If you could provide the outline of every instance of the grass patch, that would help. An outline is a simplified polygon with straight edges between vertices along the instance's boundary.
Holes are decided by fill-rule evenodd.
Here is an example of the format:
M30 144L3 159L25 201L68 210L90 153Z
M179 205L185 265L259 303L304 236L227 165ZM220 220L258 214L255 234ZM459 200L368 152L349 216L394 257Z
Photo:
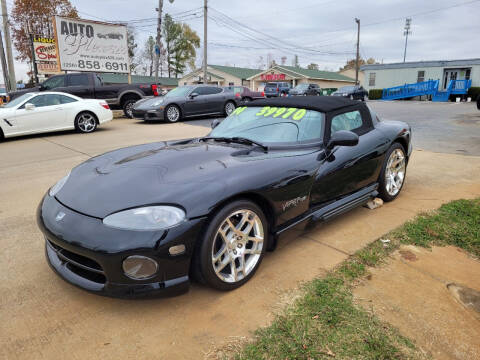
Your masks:
M391 240L386 247L382 241L376 241L352 256L324 278L316 279L305 285L302 297L276 317L270 326L257 330L255 338L252 342L246 344L241 351L231 355L237 359L422 359L426 356L418 350L410 340L400 335L398 331L355 304L353 300L352 289L358 279L368 275L368 267L380 265L388 256L402 244L410 244L426 247L434 245L454 245L464 249L476 256L480 256L480 199L474 200L458 200L444 205L436 211L429 214L423 214L382 238Z

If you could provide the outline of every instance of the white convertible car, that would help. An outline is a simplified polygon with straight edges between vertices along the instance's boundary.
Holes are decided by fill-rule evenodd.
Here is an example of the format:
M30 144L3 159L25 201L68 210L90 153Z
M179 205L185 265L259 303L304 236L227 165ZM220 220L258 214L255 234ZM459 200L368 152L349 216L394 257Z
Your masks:
M0 138L39 133L75 129L80 132L87 133L93 132L99 124L112 120L113 114L105 100L83 99L70 94L58 92L26 93L1 107L0 108Z

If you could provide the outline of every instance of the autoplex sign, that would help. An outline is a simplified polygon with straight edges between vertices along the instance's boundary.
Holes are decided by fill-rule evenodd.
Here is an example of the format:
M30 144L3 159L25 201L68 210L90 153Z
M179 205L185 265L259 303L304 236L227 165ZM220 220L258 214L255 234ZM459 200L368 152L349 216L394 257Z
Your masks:
M55 74L60 72L60 69L58 65L57 49L54 38L45 37L36 35L32 38L34 50L34 55L38 73L41 74Z
M285 74L261 74L260 78L261 78L262 81L268 81L281 80L285 80Z
M55 16L54 21L54 26L61 70L104 72L125 73L129 73L129 63L127 39L127 28L123 25L113 25L91 21L74 19Z

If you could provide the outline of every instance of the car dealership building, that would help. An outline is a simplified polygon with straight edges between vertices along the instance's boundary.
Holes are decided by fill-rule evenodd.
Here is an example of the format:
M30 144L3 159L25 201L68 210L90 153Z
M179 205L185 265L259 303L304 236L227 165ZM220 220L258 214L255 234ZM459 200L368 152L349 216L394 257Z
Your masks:
M293 87L302 83L313 83L317 84L322 88L338 88L347 85L355 85L355 80L339 73L319 70L308 69L283 65L275 65L266 70L253 69L228 66L212 65L207 66L208 83L220 86L241 85L249 87L252 90L262 89L267 82L288 82ZM203 69L200 68L179 79L179 85L186 85L203 83Z

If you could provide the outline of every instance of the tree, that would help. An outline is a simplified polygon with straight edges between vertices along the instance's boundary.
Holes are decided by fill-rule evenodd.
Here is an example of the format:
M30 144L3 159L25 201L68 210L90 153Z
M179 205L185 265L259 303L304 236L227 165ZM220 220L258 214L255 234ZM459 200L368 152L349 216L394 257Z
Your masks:
M346 65L339 69L339 71L342 71L350 69L355 69L356 67L356 59L349 59L351 60L347 60ZM360 58L359 61L359 66L361 66L367 64L376 64L378 63L374 58L370 58L365 61L364 59Z
M265 67L264 59L263 56L259 56L259 57L256 62L256 68L259 69L264 69Z
M27 60L32 62L31 45L29 35L30 32L39 35L53 37L52 16L57 15L74 18L78 18L78 14L76 8L72 6L69 0L15 0L14 3L11 16L12 20L12 32L13 42L18 54L16 58L21 61Z
M192 29L187 24L174 22L170 15L166 14L163 24L163 32L165 41L166 59L168 70L168 76L171 77L172 73L177 77L185 71L187 65L191 68L195 68L196 51L200 46L200 39L196 32Z
M142 54L142 59L146 66L145 65L146 70L148 67L148 75L151 76L153 75L155 60L155 46L156 42L153 36L149 36L149 37L145 43L144 48Z
M285 65L287 60L287 57L286 56L282 56L281 59L281 65Z
M308 65L307 68L307 69L314 70L319 70L319 68L318 64L314 63L312 63Z

